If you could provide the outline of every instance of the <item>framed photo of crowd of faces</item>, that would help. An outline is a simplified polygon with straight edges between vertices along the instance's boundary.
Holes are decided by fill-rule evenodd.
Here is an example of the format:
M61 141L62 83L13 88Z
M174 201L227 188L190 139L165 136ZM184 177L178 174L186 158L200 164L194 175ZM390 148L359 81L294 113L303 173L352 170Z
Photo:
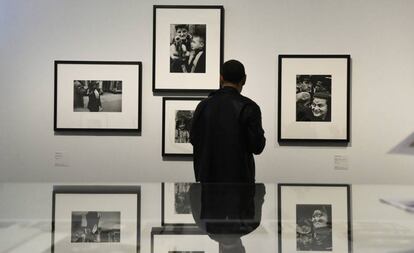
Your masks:
M195 225L195 221L192 214L191 204L190 197L190 187L192 183L182 182L177 182L173 183L162 183L162 226L169 225L180 226Z
M51 253L88 252L117 252L140 253L140 186L54 186L53 193L52 228L52 242Z
M151 253L216 253L220 252L219 249L219 244L213 240L206 234L197 227L181 227L178 229L168 229L165 227L154 227L151 232Z
M54 131L84 131L88 130L97 131L118 131L141 132L141 80L142 66L141 62L96 61L55 61L55 90Z
M162 156L187 156L191 157L193 154L193 148L190 142L190 131L194 112L198 104L203 98L193 97L163 97L162 134Z
M154 5L153 10L153 92L172 91L209 91L219 89L219 76L220 67L223 61L224 6L190 6Z
M350 186L338 184L278 184L278 223L279 253L294 252L323 252L350 253L352 249L351 230L350 197Z
M350 55L279 55L278 104L278 141L281 142L332 142L347 143L350 139Z

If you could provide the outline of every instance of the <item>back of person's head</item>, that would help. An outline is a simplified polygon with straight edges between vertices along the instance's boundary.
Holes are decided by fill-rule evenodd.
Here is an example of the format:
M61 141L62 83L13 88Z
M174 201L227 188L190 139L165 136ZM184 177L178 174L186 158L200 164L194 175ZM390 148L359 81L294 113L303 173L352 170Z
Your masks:
M234 84L238 84L246 77L245 70L245 69L242 63L236 60L232 59L232 60L227 61L223 64L221 73L224 81L226 81Z

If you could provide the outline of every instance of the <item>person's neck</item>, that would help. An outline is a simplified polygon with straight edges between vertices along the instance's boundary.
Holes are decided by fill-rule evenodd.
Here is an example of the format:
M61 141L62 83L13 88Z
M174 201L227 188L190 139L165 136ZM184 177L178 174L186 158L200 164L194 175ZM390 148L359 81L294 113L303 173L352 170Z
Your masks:
M221 86L222 88L226 87L230 87L236 89L240 94L241 90L239 85L228 82L224 82L224 84L223 82Z

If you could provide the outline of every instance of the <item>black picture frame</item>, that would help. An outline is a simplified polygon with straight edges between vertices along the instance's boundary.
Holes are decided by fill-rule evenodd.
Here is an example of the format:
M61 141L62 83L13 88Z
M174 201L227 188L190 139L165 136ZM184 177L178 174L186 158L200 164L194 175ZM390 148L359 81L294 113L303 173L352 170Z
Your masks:
M182 143L176 142L173 136L172 137L176 121L172 122L175 115L173 115L174 112L181 108L186 111L191 110L195 110L198 103L204 99L204 97L163 97L162 104L162 149L161 155L164 157L193 157L192 145L188 142ZM174 108L173 102L180 102L182 103L180 108L176 105ZM189 129L186 123L186 128L188 132L188 137L187 142L189 139ZM188 122L191 123L191 121Z
M189 186L194 183L185 182L181 182L167 183L163 182L161 185L161 226L185 227L189 227L196 226L191 210L186 214L179 214L173 213L175 212L170 209L174 208L175 203L170 203L172 202L177 201L170 196L175 194L174 188L176 184L188 184ZM189 198L189 192L187 192L188 196Z
M62 241L55 242L56 238L55 233L60 224L56 214L59 207L57 206L58 198L64 196L83 196L90 197L93 203L93 197L107 195L115 199L115 196L129 195L136 196L136 214L134 214L134 218L136 218L136 227L130 229L135 229L136 237L136 246L133 250L134 253L140 253L141 233L141 187L139 186L121 185L123 186L115 185L111 185L107 186L103 185L53 185L52 202L51 244L51 253L57 253L61 252L57 248L58 243L62 243ZM119 210L120 206L113 206L112 210ZM63 223L68 221L69 217L64 218ZM68 239L72 236L67 236L63 239ZM130 245L123 245L127 247L130 248ZM97 210L88 210L91 211L99 211ZM63 242L69 244L68 242Z
M304 143L327 144L332 143L334 144L345 145L350 142L350 117L351 77L351 56L346 54L340 55L295 55L278 55L278 142L282 144ZM322 100L326 104L327 112L322 117L316 105L312 110L311 103L317 97L325 96Z
M154 93L161 92L179 92L183 93L206 92L210 92L219 88L220 68L223 62L224 56L224 7L220 5L153 5L153 50L152 89ZM192 25L185 21L185 13L191 13L193 24L197 23L198 25L202 24L206 26L213 26L220 30L216 33L210 33L208 30L214 31L216 29L206 29L205 42L206 48L205 53L206 61L205 72L201 73L183 73L179 74L171 72L170 65L170 51L161 53L157 46L158 42L162 46L170 44L170 38L160 35L167 33L168 26L175 24L185 24ZM211 12L211 15L216 15L218 19L214 24L206 24L205 11ZM160 11L172 11L163 15L172 16L164 20L165 24L160 21L158 16ZM178 19L174 12L179 12L182 14ZM164 27L163 33L156 29ZM200 16L195 12L203 12ZM193 21L195 16L198 21Z
M352 239L351 186L348 184L304 184L280 183L278 186L278 209L277 213L278 217L278 253L291 252L315 251L337 252L341 253L345 252L352 253ZM299 206L306 208L318 207L322 208L330 204L336 208L330 208L330 216L328 220L328 225L330 222L330 228L331 238L330 242L331 250L321 249L312 249L312 244L308 245L310 248L298 250L298 233L299 219L298 212ZM347 236L338 244L339 238L338 234L336 237L335 245L332 240L333 226L337 228L336 233ZM283 241L284 236L288 237L293 235L296 240L289 240L290 244ZM288 196L295 196L295 198L303 198L302 206L297 204L297 199L285 197ZM326 191L330 188L337 190L323 196L322 191ZM296 213L294 216L289 212L296 203ZM345 210L338 208L341 203L346 206ZM296 223L294 226L285 220L292 222L293 219ZM284 203L290 206L285 210ZM285 219L284 214L288 213L290 215ZM338 227L344 227L345 225L346 229L338 229ZM286 226L288 232L283 231ZM295 241L296 245L292 245L292 241ZM343 247L338 250L338 245ZM340 222L342 226L337 226Z
M140 133L142 124L142 63L138 61L89 61L67 60L56 60L54 63L54 123L53 127L55 132L107 132ZM71 111L71 104L74 97L73 93L68 86L75 85L70 83L76 80L87 80L89 83L91 79L96 80L96 76L107 77L110 72L109 76L118 77L123 77L128 80L129 87L122 83L121 94L125 93L124 89L137 91L121 98L121 105L122 111L127 107L128 113L121 117L117 116L117 112L99 112L100 114L93 112L89 115L84 112L75 112L75 108ZM88 116L94 117L91 121L95 120L105 122L98 127L95 125L88 126ZM122 99L129 101L123 105ZM83 105L84 111L87 109L87 104ZM125 68L124 73L118 70L123 68ZM113 67L113 73L107 70ZM61 105L60 100L65 100ZM66 75L60 72L64 70ZM80 117L80 113L85 114ZM75 69L70 70L71 67ZM60 80L67 78L67 80ZM103 92L101 88L100 93ZM133 67L133 69L127 69Z

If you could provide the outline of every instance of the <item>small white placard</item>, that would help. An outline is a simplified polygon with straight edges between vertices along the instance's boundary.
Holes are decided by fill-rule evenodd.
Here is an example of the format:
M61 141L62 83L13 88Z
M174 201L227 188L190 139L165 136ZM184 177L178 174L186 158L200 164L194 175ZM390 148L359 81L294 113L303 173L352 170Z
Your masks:
M54 154L54 166L57 167L70 167L69 165L69 161L67 157L66 153L65 153L61 151L56 151Z
M344 155L335 155L334 158L334 169L337 170L348 170L349 168L349 163L348 156Z

